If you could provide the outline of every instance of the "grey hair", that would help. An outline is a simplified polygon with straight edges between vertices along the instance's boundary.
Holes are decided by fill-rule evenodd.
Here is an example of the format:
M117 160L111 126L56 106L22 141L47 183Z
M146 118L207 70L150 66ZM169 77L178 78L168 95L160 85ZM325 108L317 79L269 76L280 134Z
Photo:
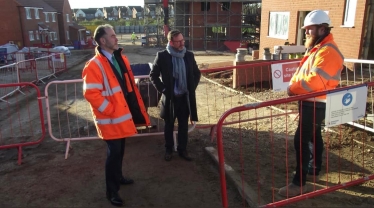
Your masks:
M112 28L114 27L109 24L105 24L103 25L99 25L95 30L94 35L94 39L97 44L100 45L100 38L104 36L106 34L105 29L109 29L107 28L114 29Z

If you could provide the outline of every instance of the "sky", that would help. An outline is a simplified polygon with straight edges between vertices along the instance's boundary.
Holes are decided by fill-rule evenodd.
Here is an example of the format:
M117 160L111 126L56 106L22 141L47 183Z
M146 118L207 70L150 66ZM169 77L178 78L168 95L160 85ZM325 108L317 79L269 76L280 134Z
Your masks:
M70 5L72 9L77 8L98 8L112 6L144 6L144 1L142 0L69 0Z

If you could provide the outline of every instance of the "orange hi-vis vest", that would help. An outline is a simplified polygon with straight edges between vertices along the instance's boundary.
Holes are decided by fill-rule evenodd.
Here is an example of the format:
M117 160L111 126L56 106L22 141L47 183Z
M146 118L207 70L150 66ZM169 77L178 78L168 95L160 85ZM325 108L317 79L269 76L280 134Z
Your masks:
M120 84L113 71L107 58L96 49L96 55L91 60L87 62L83 70L82 75L84 81L83 86L83 92L84 96L90 104L91 109L98 134L99 137L105 140L119 139L131 136L137 133L136 127L133 120L128 104L124 96L124 93L129 93L134 90L141 113L144 118L145 123L140 125L150 125L150 121L140 94L134 80L133 74L128 60L126 56L121 55L126 67L128 70L123 75L124 81L128 92L122 92Z
M303 94L333 89L335 89L340 82L341 74L343 67L344 58L333 39L332 33L324 38L322 42L313 47L304 57L301 62L297 70L294 74L290 82L290 86L289 90L294 94L298 95ZM326 95L325 95L313 98L307 100L321 102L326 102Z

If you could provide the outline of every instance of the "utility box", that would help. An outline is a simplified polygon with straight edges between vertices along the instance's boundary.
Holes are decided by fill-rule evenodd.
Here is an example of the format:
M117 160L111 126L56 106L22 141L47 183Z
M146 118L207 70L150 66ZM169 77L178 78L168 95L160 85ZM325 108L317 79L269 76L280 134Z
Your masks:
M135 77L135 81L137 85L146 108L151 107L157 107L160 99L161 95L152 84L149 79L149 74L152 66L151 62L146 64L131 64L131 68L133 73Z

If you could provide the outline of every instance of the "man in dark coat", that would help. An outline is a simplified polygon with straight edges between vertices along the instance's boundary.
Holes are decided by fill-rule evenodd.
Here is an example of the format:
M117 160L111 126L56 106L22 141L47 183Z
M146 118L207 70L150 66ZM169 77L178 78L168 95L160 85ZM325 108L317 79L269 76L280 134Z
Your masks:
M180 156L190 162L193 159L187 154L188 129L189 115L191 121L198 121L196 102L196 96L195 91L200 80L201 75L192 52L186 50L184 45L185 41L181 32L177 30L171 30L168 34L168 44L165 50L158 52L157 53L149 78L158 91L162 93L161 100L161 105L160 116L165 122L164 132L166 153L165 154L165 160L169 162L172 158L172 150L174 145L173 136L175 117L178 121L178 145L177 149Z

